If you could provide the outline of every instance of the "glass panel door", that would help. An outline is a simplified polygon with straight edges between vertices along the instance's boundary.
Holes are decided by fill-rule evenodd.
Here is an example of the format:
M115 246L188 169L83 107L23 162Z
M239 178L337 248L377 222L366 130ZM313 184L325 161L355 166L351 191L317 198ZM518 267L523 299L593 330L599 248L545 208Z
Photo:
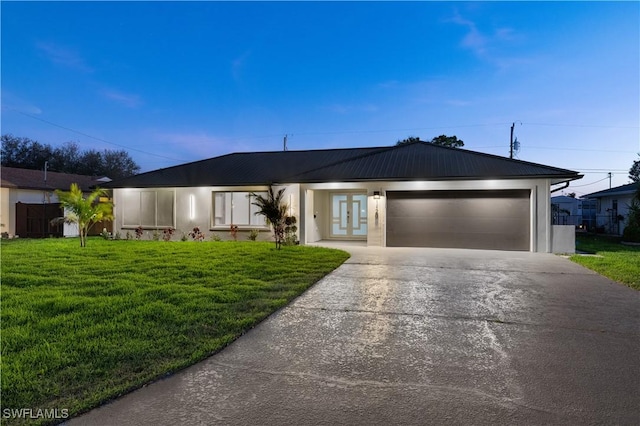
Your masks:
M332 213L331 222L331 237L365 237L367 234L367 194L331 194L331 209Z

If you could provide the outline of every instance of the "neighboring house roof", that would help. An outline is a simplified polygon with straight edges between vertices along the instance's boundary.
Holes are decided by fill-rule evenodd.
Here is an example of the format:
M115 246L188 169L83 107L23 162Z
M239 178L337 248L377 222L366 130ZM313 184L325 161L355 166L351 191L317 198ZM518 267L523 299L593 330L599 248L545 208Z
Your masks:
M444 147L424 142L415 142L406 144L383 147L319 150L236 153L149 172L111 182L105 187L183 187L221 185L230 186L299 183L314 183L334 181L349 182L373 180L388 181L517 178L553 178L557 182L578 179L583 176L574 171L460 149Z
M608 196L613 196L633 194L637 191L640 184L640 182L636 182L624 185L623 185L605 190L596 192L589 194L583 196L582 198L600 198Z
M101 177L63 173L47 171L47 180L45 185L44 177L45 175L43 170L34 170L18 168L2 167L0 170L0 187L37 190L52 190L59 189L68 191L72 183L76 183L82 191L89 192L93 186L104 186L103 184L108 182L109 178Z
M578 201L576 198L567 196L554 196L556 197L551 197L551 202L554 203L577 203Z

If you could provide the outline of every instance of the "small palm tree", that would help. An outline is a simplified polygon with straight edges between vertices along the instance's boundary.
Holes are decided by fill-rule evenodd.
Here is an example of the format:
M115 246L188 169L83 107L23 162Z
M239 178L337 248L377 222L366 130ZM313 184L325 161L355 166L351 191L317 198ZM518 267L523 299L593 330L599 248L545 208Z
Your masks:
M285 219L288 206L282 201L285 190L285 188L281 189L276 193L270 185L266 197L262 195L254 193L249 194L255 199L251 204L256 206L260 209L254 214L264 216L268 224L272 226L274 233L276 248L280 249L285 236Z
M110 202L100 202L96 203L100 196L106 195L106 191L98 187L85 198L83 192L76 183L72 183L69 191L56 190L55 192L65 212L64 217L56 218L52 222L57 224L62 223L77 224L79 230L80 240L80 246L85 248L87 233L94 224L103 220L113 220L113 204Z

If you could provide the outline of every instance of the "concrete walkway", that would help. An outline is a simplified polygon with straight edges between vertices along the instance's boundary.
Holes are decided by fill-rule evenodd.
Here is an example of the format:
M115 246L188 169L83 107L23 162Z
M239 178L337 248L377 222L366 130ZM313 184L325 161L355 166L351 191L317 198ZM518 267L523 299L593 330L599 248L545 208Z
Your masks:
M640 424L640 293L604 278L565 259L550 254L448 249L420 249L349 247L352 258L297 299L218 354L194 366L68 422L69 425L272 425L509 424Z

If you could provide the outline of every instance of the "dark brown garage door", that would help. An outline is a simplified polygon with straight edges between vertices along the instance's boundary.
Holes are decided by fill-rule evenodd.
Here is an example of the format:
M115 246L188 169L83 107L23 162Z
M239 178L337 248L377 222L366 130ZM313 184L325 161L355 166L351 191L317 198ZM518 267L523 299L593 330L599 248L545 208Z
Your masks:
M530 250L530 190L496 190L491 191L407 191L387 192L387 246L404 247L431 247L510 250Z

